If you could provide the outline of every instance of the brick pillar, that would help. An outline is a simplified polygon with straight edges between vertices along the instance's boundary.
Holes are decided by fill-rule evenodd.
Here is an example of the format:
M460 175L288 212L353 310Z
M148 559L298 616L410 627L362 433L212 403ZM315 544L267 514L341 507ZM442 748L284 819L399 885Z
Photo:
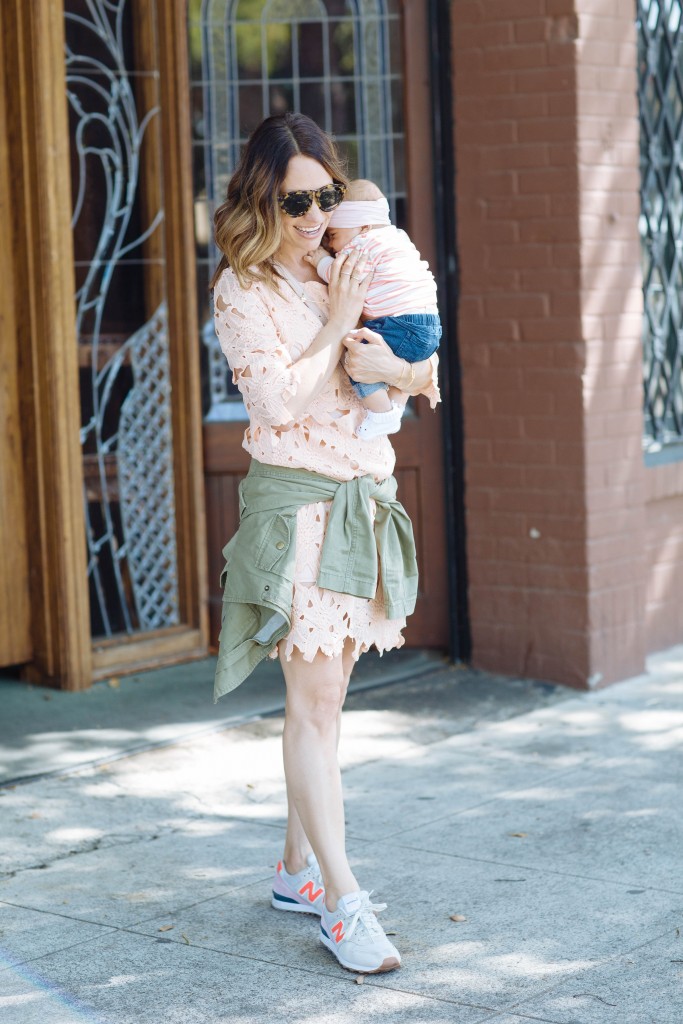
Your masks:
M632 0L576 0L580 30L577 51L578 144L581 216L582 334L585 347L584 391L587 534L591 678L600 685L642 670L645 650L645 473L642 449L642 322L643 304L640 241L638 231L640 174L635 13Z
M452 6L458 229L461 288L459 328L464 397L467 527L474 665L507 673L522 674L583 687L599 685L639 672L643 664L643 511L641 439L641 291L638 216L638 137L634 11L631 0L461 0Z

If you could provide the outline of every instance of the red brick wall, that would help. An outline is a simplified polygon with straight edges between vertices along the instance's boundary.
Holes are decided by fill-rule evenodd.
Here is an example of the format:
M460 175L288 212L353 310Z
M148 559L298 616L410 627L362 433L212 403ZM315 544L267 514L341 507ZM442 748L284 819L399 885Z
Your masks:
M642 288L640 241L637 228L640 207L639 138L635 9L629 0L577 0L580 31L577 43L578 148L581 215L582 335L585 352L584 389L585 451L591 669L596 682L609 682L636 673L642 665L645 652L644 605L644 469L642 451Z
M641 290L638 235L638 137L634 13L627 0L464 0L452 5L458 229L461 287L459 330L464 392L467 525L474 664L581 686L599 685L641 671L644 651L643 506L642 495L640 345Z

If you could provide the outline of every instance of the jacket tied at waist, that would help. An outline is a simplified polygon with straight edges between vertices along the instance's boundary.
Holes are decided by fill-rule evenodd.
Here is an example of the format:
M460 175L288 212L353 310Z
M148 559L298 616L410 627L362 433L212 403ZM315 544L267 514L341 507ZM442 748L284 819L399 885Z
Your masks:
M396 499L397 482L393 476L378 483L369 475L342 482L310 471L267 465L252 460L248 474L239 486L240 520L238 531L222 551L227 561L220 580L224 589L222 624L213 698L217 699L240 684L290 631L296 551L296 514L299 507L321 501L331 501L317 584L320 588L368 599L375 597L380 575L387 619L400 619L414 612L417 593L418 574L412 525L404 508ZM371 500L375 502L375 518L373 523Z

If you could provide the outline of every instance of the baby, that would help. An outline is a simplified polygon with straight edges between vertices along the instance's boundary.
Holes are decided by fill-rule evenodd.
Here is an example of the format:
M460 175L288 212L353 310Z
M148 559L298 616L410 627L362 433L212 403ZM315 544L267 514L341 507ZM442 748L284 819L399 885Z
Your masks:
M362 318L364 326L380 334L395 354L407 362L403 383L409 386L415 376L412 364L428 358L438 347L442 330L437 308L436 285L428 266L405 232L391 225L388 201L374 183L360 179L351 182L344 201L332 214L326 234L327 245L335 254L360 247L367 256L374 273L366 296ZM357 431L357 435L367 439L399 431L406 398L401 391L384 383L365 384L351 381L367 412ZM305 257L316 266L320 277L328 283L333 259L322 247Z

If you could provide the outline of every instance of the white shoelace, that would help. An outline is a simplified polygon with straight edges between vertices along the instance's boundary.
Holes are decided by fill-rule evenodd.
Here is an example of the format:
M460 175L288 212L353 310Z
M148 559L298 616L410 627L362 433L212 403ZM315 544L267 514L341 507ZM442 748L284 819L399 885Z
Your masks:
M369 900L374 890L369 893L361 892L361 905L352 918L351 923L346 931L345 938L350 939L359 923L363 926L370 937L375 936L379 934L384 935L384 931L374 915L386 909L387 904L383 903L373 903Z

